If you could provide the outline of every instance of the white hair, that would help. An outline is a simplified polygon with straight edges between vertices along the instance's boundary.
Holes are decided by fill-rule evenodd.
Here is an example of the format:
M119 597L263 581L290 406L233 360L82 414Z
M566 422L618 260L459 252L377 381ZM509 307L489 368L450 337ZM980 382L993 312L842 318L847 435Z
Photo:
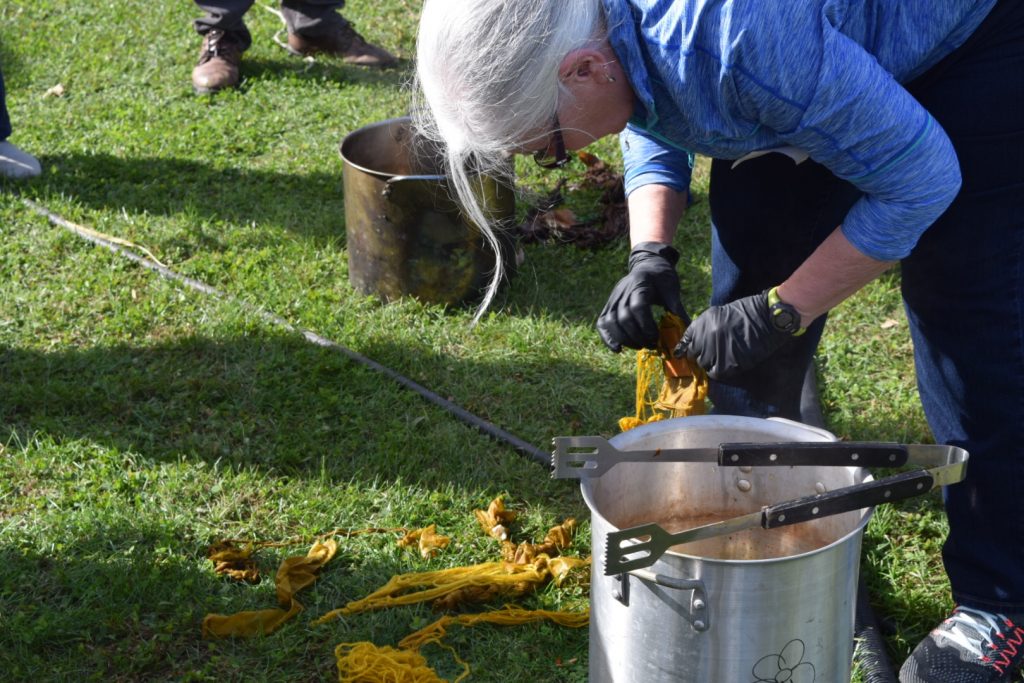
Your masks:
M456 199L469 220L479 227L497 260L488 288L472 322L476 323L493 300L503 275L502 249L495 230L502 229L486 214L474 174L503 175L511 152L548 133L563 88L557 71L565 55L600 38L603 28L601 0L426 0L422 9L417 42L416 75L412 109L415 132L424 139L442 145L444 169Z

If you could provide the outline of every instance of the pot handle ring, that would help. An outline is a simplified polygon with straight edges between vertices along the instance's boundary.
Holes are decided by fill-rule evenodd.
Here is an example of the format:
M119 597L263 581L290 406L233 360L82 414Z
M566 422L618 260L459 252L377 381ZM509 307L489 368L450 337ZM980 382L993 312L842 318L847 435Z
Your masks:
M687 579L674 577L644 569L636 569L627 573L641 580L674 590L692 590L690 601L690 623L695 630L702 632L707 630L710 626L709 610L707 604L707 592L703 581L699 579Z

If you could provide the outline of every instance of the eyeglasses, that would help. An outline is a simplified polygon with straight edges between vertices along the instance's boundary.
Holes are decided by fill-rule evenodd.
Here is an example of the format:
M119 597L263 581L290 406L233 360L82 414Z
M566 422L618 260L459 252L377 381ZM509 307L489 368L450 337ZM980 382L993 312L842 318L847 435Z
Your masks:
M565 143L557 113L553 115L551 139L553 138L554 153L550 155L549 151L552 147L552 140L542 149L536 151L533 155L534 161L541 167L545 169L555 169L560 168L567 164L570 160L567 154Z

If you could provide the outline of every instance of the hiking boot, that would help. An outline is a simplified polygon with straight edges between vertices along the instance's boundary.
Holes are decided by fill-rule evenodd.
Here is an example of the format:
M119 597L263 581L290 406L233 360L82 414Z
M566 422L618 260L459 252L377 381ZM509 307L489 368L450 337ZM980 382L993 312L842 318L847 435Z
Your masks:
M294 33L288 34L288 46L290 51L299 56L308 56L318 53L324 53L342 58L346 62L354 65L385 68L397 65L398 59L382 48L369 43L355 30L350 23L334 25L329 32L315 35L305 35Z
M218 29L212 29L204 35L199 61L192 73L192 82L196 92L202 94L214 93L223 89L236 86L240 80L239 69L242 53L244 49L242 41L238 36Z
M1004 615L959 606L951 616L931 632L915 649L900 669L900 683L985 683L1010 682L1024 663L1024 626Z
M0 146L0 177L13 178L28 178L40 175L41 168L38 160L8 141L1 141Z

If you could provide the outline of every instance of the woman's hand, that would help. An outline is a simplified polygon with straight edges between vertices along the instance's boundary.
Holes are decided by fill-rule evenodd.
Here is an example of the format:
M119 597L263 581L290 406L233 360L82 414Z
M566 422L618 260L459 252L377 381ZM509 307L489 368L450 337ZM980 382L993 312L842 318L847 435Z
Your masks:
M671 246L676 227L685 210L687 196L667 186L652 184L637 188L629 195L628 204L632 250L629 259L628 274L616 284L595 325L602 340L608 348L617 353L624 347L635 348L655 348L658 342L658 328L651 306L658 305L689 323L689 318L681 301L680 282L676 266L679 256L678 252Z
M694 320L685 333L675 352L677 356L686 355L704 368L712 379L729 381L764 361L796 334L793 329L779 329L767 291L719 306L712 306ZM871 259L854 248L843 234L840 226L835 230L801 266L776 290L778 299L787 303L793 312L796 329L805 328L815 319L839 303L890 267L892 263Z
M724 305L709 307L688 326L674 352L675 357L685 356L697 362L712 379L727 382L752 369L767 359L776 351L802 332L802 327L784 329L773 322L772 310L769 303L768 291L759 294L742 298Z
M659 337L658 325L654 318L652 306L658 305L678 316L688 323L689 319L681 301L680 282L676 267L679 256L678 252L670 245L657 242L643 242L634 246L629 259L629 272L617 283L596 323L597 329L602 340L609 349L617 353L624 347L635 348L656 348Z

